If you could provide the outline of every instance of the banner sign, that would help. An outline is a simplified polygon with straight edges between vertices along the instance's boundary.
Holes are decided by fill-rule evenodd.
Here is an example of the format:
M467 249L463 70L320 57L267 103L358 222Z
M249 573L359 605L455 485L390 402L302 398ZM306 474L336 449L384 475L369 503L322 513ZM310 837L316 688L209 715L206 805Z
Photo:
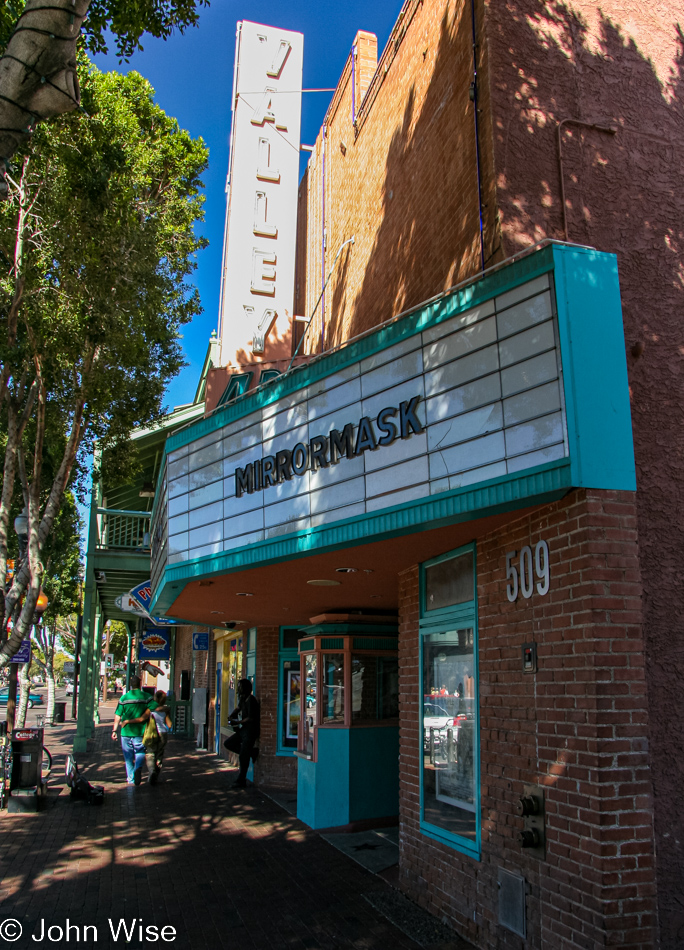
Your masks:
M31 659L31 643L30 639L24 639L20 648L15 655L11 658L10 662L17 664L29 663Z
M163 617L154 617L150 615L148 610L151 600L151 580L148 580L135 587L130 591L115 598L115 606L124 611L133 613L146 619L153 622L156 625L164 625L168 626L182 623L182 621L167 619Z
M139 660L170 660L171 634L170 630L153 627L144 631L143 635L140 642Z
M140 606L145 612L148 612L151 601L151 580L148 580L132 588L129 592L132 598L134 598Z
M148 616L147 612L143 609L137 599L127 592L120 595L115 598L115 606L122 611L133 613L139 616Z

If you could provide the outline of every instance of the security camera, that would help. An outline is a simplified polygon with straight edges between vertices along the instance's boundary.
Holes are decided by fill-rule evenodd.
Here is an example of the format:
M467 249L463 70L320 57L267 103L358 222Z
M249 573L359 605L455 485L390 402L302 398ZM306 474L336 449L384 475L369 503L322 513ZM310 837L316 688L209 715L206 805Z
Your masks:
M233 630L237 626L237 622L233 621L228 621L223 623L223 626L228 630Z

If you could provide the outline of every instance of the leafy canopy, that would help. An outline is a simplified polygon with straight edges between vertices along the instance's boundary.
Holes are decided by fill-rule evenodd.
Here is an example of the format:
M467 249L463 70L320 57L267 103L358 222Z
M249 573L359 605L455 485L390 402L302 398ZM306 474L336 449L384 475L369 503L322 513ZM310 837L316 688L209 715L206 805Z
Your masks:
M142 49L141 39L146 32L157 38L167 39L176 30L183 32L198 22L200 8L209 6L211 0L91 0L88 15L83 24L81 32L81 41L85 48L93 53L106 53L108 49L107 40L113 38L118 56L126 61L136 49ZM25 6L25 0L6 0L0 6L0 48L4 49L15 26Z
M11 367L13 379L32 371L38 360L47 395L47 446L63 446L78 399L83 398L86 428L81 450L90 454L94 438L102 450L117 443L122 448L130 431L160 417L164 386L183 366L179 329L201 310L198 293L187 280L196 266L194 255L206 242L195 234L193 225L204 217L200 175L207 163L207 151L201 139L194 139L153 101L153 88L140 74L103 73L81 62L82 99L88 116L73 112L37 129L27 155L16 157L13 170L17 178L27 157L26 190L35 204L24 264L23 317L13 346L0 339L0 360ZM20 197L15 195L0 208L0 251L9 261L14 257ZM0 281L0 307L8 308L16 285L16 272Z

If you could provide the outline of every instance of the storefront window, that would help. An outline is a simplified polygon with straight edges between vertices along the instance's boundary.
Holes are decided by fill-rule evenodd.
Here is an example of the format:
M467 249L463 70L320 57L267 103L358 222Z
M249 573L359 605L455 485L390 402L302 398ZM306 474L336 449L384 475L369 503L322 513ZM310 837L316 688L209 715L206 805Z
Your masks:
M344 723L344 654L323 654L323 677L321 701L322 705L322 723Z
M299 628L282 626L279 633L279 676L277 755L294 755L298 748L298 739L301 719L304 714L302 710L302 698L303 686L301 673L302 663L298 651L298 642L301 635Z
M434 564L425 568L425 612L449 607L467 602L472 601L474 583L472 554L468 553L463 555L445 560L441 560Z
M393 657L386 658L368 655L352 655L352 673L351 677L352 695L352 721L377 720L398 718L398 660Z
M424 595L421 624L422 642L422 824L426 831L439 834L470 851L479 849L479 789L477 675L476 612L474 594L474 554L471 550L464 554L441 559L433 567L439 569L430 577L431 565L425 567ZM440 609L440 619L436 620L428 612L434 609Z
M423 784L424 820L457 835L474 836L476 828L475 813L475 779L473 754L474 694L474 633L472 627L425 635L423 642Z
M284 660L282 667L282 727L281 744L283 748L295 749L297 745L298 732L301 715L301 684L300 661L296 660Z

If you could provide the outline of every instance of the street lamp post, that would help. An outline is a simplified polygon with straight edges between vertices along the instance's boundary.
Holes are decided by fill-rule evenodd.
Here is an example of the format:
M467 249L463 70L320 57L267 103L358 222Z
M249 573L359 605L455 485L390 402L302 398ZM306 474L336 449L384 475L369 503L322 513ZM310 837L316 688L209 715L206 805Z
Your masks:
M28 537L28 510L26 505L23 510L13 521L19 544L19 555L15 568L15 577L18 575L27 553ZM18 664L10 662L9 688L6 719L8 736L14 729L15 718L18 674Z

